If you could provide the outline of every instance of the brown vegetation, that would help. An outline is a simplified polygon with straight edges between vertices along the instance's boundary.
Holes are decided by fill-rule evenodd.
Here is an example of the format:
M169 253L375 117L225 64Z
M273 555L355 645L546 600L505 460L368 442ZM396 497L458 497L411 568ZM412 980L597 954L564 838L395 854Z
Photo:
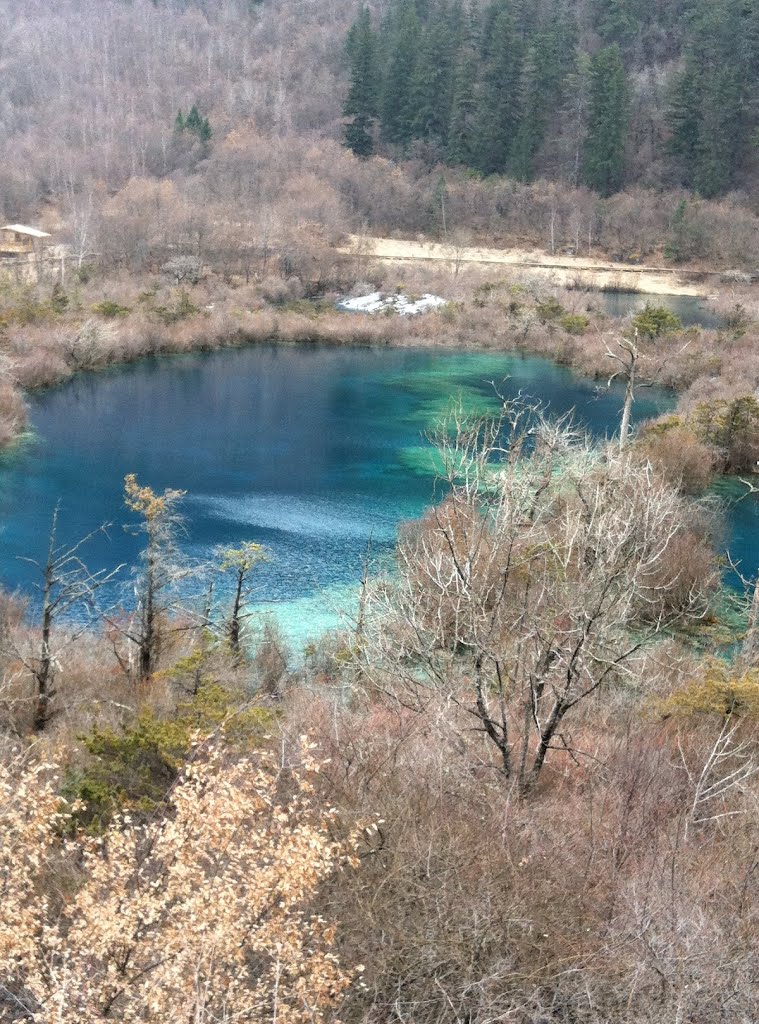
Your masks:
M701 1024L750 1019L757 1000L757 788L759 763L756 666L704 658L692 641L709 622L714 572L709 515L617 445L596 451L565 427L544 422L535 448L514 436L510 450L496 451L494 425L472 424L445 438L453 495L401 538L399 576L372 584L360 631L326 640L289 667L271 631L247 660L229 641L227 612L163 611L149 676L140 678L137 643L107 624L60 644L54 709L42 733L34 734L35 680L16 652L39 636L18 600L0 602L0 815L8 840L0 854L4 899L0 919L0 1010L4 1020L163 1022L181 1012L201 1024L235 1020L460 1022L565 1020L587 1024L655 1024L670 1017ZM131 484L129 494L141 515L164 512L163 498ZM530 774L544 742L539 774L521 786L517 753L527 736ZM515 756L511 775L497 742L508 728ZM550 738L545 731L558 700L562 709ZM43 763L54 750L59 768L56 778Z
M339 253L348 234L435 238L453 244L515 246L721 269L721 330L640 331L640 375L680 392L677 412L645 427L624 452L598 449L546 422L537 441L482 458L486 423L446 439L452 498L402 532L397 575L373 583L353 634L331 636L291 662L273 627L248 651L239 607L177 605L171 534L177 491L160 496L129 483L147 535L137 608L112 610L90 628L54 616L45 635L21 597L0 594L0 1013L2 1022L257 1024L490 1024L719 1024L754 1021L759 1000L759 707L755 618L740 652L703 657L720 623L710 507L690 501L718 471L752 473L759 457L759 304L749 282L759 260L758 216L750 190L712 203L665 187L642 125L635 161L654 185L604 199L567 183L523 183L444 170L444 224L440 169L423 151L359 161L341 146L342 40L355 9L333 2L134 0L8 0L0 11L3 34L1 209L5 219L39 222L70 246L64 281L0 285L0 448L25 428L23 390L53 386L76 373L153 355L268 342L484 348L547 356L605 383L612 371L607 349L633 326L608 319L581 281L537 282L521 269L376 264L360 251ZM451 300L441 311L414 319L338 314L332 301L353 288L436 292ZM176 110L197 102L211 125L210 141L173 132ZM249 559L239 546L226 559L243 595ZM641 73L635 95L661 93L658 78Z
M607 352L634 325L605 316L596 292L547 284L518 269L494 276L491 269L368 265L361 256L339 256L325 249L314 278L268 277L246 283L238 277L228 281L206 271L196 283L173 284L151 275L102 277L64 289L6 287L0 306L4 327L0 340L7 370L0 392L4 396L6 444L24 426L25 412L16 388L31 389L55 385L75 373L157 354L212 350L220 347L261 343L438 346L516 351L553 359L605 382L615 368ZM743 285L724 295L719 306L726 324L718 329L668 327L660 336L640 336L640 375L681 393L678 411L699 443L716 453L684 445L681 472L687 489L708 482L709 464L726 471L750 472L759 456L759 436L744 415L759 384L756 325L759 307L751 289ZM415 294L431 290L452 300L440 311L413 318L340 313L333 305L339 295L380 287ZM735 428L726 432L725 417L734 402L744 403ZM664 466L666 441L659 431L656 444L659 464ZM645 450L653 452L651 433Z

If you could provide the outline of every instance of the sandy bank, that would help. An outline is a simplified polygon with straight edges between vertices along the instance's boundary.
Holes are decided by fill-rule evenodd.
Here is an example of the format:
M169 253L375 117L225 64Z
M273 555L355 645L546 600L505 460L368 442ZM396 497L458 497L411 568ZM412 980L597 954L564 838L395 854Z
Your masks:
M662 295L705 296L709 294L709 286L685 280L684 276L668 268L607 262L577 256L553 255L534 250L508 249L504 250L481 247L465 247L447 244L352 235L339 251L346 254L391 262L411 260L431 260L448 262L453 266L463 263L493 264L529 270L545 276L563 287L578 284L605 290L631 290Z

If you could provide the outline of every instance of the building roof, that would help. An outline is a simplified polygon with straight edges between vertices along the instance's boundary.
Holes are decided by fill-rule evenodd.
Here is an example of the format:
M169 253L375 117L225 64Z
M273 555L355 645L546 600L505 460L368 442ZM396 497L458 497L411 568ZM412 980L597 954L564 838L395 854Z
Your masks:
M35 238L41 238L50 237L49 233L40 230L35 228L17 224L0 226L0 231L12 231L19 234L25 234Z

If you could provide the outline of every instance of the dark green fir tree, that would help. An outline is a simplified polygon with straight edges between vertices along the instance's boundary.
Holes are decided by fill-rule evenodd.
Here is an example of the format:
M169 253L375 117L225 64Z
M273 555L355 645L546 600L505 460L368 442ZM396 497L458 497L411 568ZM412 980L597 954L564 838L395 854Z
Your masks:
M466 50L461 56L455 79L453 103L448 135L446 158L449 163L472 166L475 158L477 104L475 94L476 68L476 59L473 50Z
M378 111L378 95L375 35L372 28L368 8L363 7L349 37L348 53L351 63L351 84L343 112L345 117L350 119L344 129L345 144L358 156L367 157L374 153L374 140L373 127Z
M401 144L409 143L414 136L415 115L412 92L421 29L415 0L396 0L383 23L383 50L387 57L385 74L380 105L382 134L387 142Z
M625 165L625 151L629 119L629 94L625 71L619 46L615 44L599 51L592 59L590 90L590 105L587 135L584 146L583 179L588 186L606 197L617 191L623 186Z
M473 165L484 174L503 173L508 168L520 119L520 93L522 66L522 45L516 31L508 0L493 0L486 13L483 25L482 69L473 157Z

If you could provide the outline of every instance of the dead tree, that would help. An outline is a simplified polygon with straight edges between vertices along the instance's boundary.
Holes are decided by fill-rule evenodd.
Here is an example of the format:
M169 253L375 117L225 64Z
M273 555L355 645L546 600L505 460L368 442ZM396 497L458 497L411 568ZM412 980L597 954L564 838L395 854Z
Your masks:
M42 581L33 584L41 595L41 609L38 634L30 653L18 646L16 654L33 678L35 690L33 729L38 732L43 731L51 715L51 703L56 695L54 683L64 650L74 644L90 627L97 614L94 602L96 592L113 580L123 566L110 570L90 571L80 557L80 550L96 536L106 532L108 524L103 525L72 545L59 545L57 540L59 508L54 510L46 560L42 563L30 558L22 558L38 571Z
M632 411L637 391L655 386L659 380L664 366L664 360L654 366L652 370L645 378L641 376L641 365L644 361L645 357L639 346L639 332L636 327L632 338L621 336L615 339L616 350L606 343L606 355L621 367L609 377L606 387L610 388L615 380L621 380L625 386L625 393L620 426L619 445L620 450L624 449L631 432ZM686 349L687 345L679 351Z

